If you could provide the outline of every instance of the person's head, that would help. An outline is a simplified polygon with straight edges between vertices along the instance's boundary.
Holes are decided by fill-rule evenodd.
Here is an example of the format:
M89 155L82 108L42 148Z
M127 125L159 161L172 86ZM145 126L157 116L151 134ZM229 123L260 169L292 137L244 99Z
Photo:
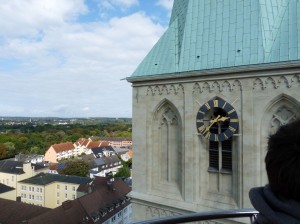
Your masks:
M286 125L280 127L276 133L269 138L268 145L268 149L267 154L265 160L266 165L266 169L269 181L269 186L271 190L276 196L281 197L287 199L292 199L300 201L300 120L298 120L293 122Z

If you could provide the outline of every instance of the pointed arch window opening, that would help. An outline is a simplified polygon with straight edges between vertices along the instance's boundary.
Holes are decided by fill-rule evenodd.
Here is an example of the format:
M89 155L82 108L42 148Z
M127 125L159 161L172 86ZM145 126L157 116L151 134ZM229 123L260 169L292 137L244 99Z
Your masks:
M270 125L270 129L269 133L272 134L273 134L277 131L279 127L289 123L296 120L297 118L297 112L291 108L290 108L285 105L283 105L274 113L271 119Z
M162 144L165 148L164 156L166 161L165 160L166 165L164 171L162 172L166 174L164 175L162 174L167 181L170 182L176 182L176 178L174 179L173 160L172 162L174 151L178 151L174 148L174 144L173 144L176 140L176 130L174 130L178 128L178 119L176 115L170 107L167 107L162 115L161 122L161 126L163 127L161 135L162 140Z
M226 140L221 142L209 141L209 166L208 171L214 172L218 172L231 174L232 172L232 137L230 137L230 138ZM225 122L219 123L215 123L211 128L211 132L216 134L220 133L224 131L228 128L230 122L226 121ZM213 112L213 116L216 117L219 115L223 116L227 116L227 114L224 110L220 109L218 109Z

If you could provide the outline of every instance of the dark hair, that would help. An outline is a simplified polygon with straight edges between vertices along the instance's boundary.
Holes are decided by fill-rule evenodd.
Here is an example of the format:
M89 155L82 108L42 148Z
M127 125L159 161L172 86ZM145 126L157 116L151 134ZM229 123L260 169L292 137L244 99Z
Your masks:
M289 199L293 199L300 202L300 120L298 120L293 122L286 125L280 127L276 133L269 138L268 145L268 149L267 154L265 159L267 175L268 175L270 189L275 195L281 198Z

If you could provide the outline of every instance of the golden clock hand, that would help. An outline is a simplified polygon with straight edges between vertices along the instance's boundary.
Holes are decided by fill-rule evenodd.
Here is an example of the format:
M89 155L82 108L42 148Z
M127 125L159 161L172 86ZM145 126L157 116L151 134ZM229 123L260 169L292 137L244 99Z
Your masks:
M228 117L221 117L221 119L220 117L218 121L223 121L223 122L227 120L228 119L230 118Z
M219 114L216 118L210 121L211 123L205 130L205 132L209 131L212 125L216 123L220 117L220 116Z

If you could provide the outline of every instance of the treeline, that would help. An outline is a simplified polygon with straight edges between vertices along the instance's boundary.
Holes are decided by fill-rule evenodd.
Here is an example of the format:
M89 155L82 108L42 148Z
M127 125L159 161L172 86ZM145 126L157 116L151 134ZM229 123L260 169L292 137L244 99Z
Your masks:
M51 124L43 125L22 125L10 126L1 125L0 130L0 159L9 158L19 153L23 153L44 154L47 149L53 144L64 142L74 142L81 138L87 138L94 136L96 140L102 137L131 137L131 131L132 125L128 122L115 122L117 123L112 123L89 125L74 124L64 125L49 125Z

